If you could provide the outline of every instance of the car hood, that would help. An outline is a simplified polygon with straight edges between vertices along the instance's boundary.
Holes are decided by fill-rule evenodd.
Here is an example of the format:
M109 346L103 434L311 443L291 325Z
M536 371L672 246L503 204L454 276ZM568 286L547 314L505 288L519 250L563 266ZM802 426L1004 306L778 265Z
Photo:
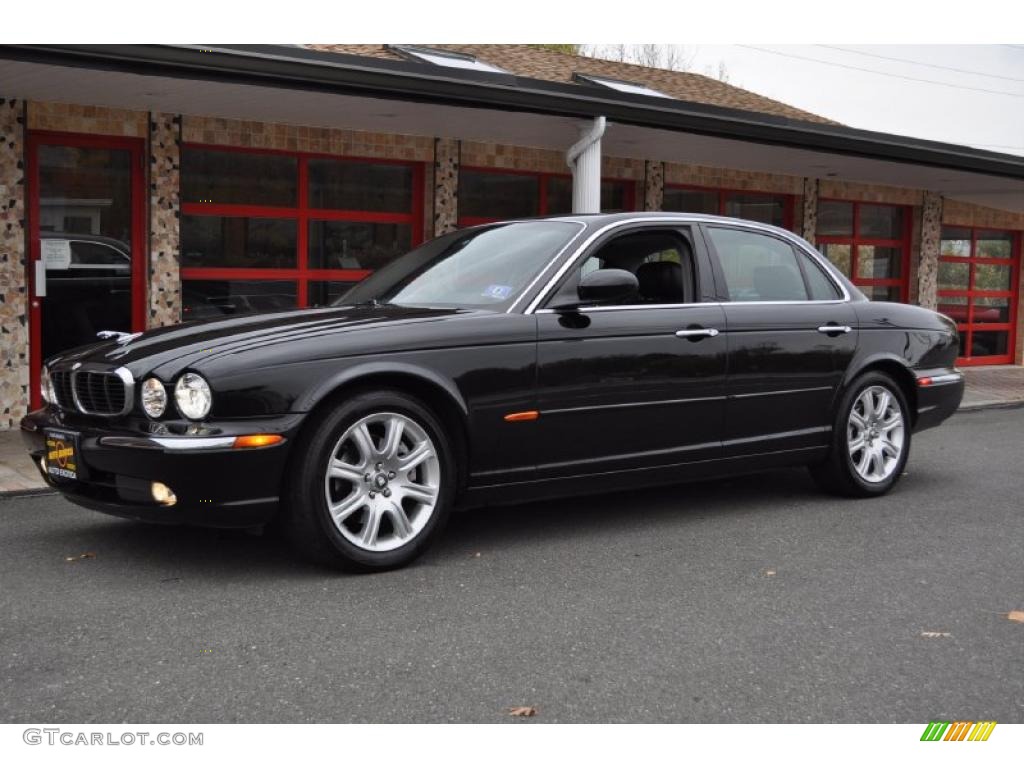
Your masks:
M123 341L111 340L73 350L49 361L95 363L125 367L137 377L164 367L180 370L195 365L200 361L213 361L226 356L275 345L287 345L317 337L335 337L342 334L433 322L443 322L481 313L469 310L389 306L350 306L289 311L185 323L136 334ZM386 335L389 346L402 336L400 331ZM338 344L330 344L330 349L336 349Z

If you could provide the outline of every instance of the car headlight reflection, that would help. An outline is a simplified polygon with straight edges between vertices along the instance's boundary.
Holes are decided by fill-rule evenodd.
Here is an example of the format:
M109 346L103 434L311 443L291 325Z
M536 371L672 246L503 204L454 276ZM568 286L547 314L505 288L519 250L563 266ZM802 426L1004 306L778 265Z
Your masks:
M212 404L212 392L206 380L197 373L186 373L178 379L175 388L175 399L178 410L186 419L197 420L204 418L210 411Z
M166 409L168 399L166 391L162 382L152 377L145 380L142 385L141 392L141 401L143 409L148 416L152 418L158 418L163 415Z
M40 394L44 402L51 404L56 404L56 398L55 389L47 367L44 365L41 370L40 381Z

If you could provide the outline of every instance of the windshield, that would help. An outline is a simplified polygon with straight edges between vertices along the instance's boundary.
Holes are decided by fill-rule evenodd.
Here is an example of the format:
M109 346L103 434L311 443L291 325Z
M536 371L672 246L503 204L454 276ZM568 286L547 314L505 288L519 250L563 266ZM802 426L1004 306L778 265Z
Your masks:
M531 221L499 224L458 231L435 239L397 259L356 286L333 304L340 305L369 303L484 309L503 311L509 308L551 259L582 230L579 224L561 221Z

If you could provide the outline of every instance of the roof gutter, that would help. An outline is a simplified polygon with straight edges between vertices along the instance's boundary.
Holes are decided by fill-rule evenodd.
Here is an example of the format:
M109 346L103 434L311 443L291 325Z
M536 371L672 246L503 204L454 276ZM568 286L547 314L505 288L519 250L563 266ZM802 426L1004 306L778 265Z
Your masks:
M579 118L605 117L611 122L896 162L915 164L1024 180L1024 158L961 146L687 102L616 92L601 88L468 70L449 70L426 64L329 53L285 46L52 45L0 46L0 59L123 72L153 76L204 80L470 107L496 109Z

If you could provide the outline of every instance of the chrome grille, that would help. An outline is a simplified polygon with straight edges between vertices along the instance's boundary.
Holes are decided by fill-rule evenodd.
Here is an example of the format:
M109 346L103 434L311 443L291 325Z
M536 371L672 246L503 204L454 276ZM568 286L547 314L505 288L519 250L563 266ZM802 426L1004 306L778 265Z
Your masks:
M84 413L99 415L117 415L124 412L127 399L125 383L115 372L80 370L72 373L72 382L74 399L78 409Z
M63 408L70 410L76 408L74 401L72 392L71 375L70 371L51 371L51 378L55 391L57 404Z

